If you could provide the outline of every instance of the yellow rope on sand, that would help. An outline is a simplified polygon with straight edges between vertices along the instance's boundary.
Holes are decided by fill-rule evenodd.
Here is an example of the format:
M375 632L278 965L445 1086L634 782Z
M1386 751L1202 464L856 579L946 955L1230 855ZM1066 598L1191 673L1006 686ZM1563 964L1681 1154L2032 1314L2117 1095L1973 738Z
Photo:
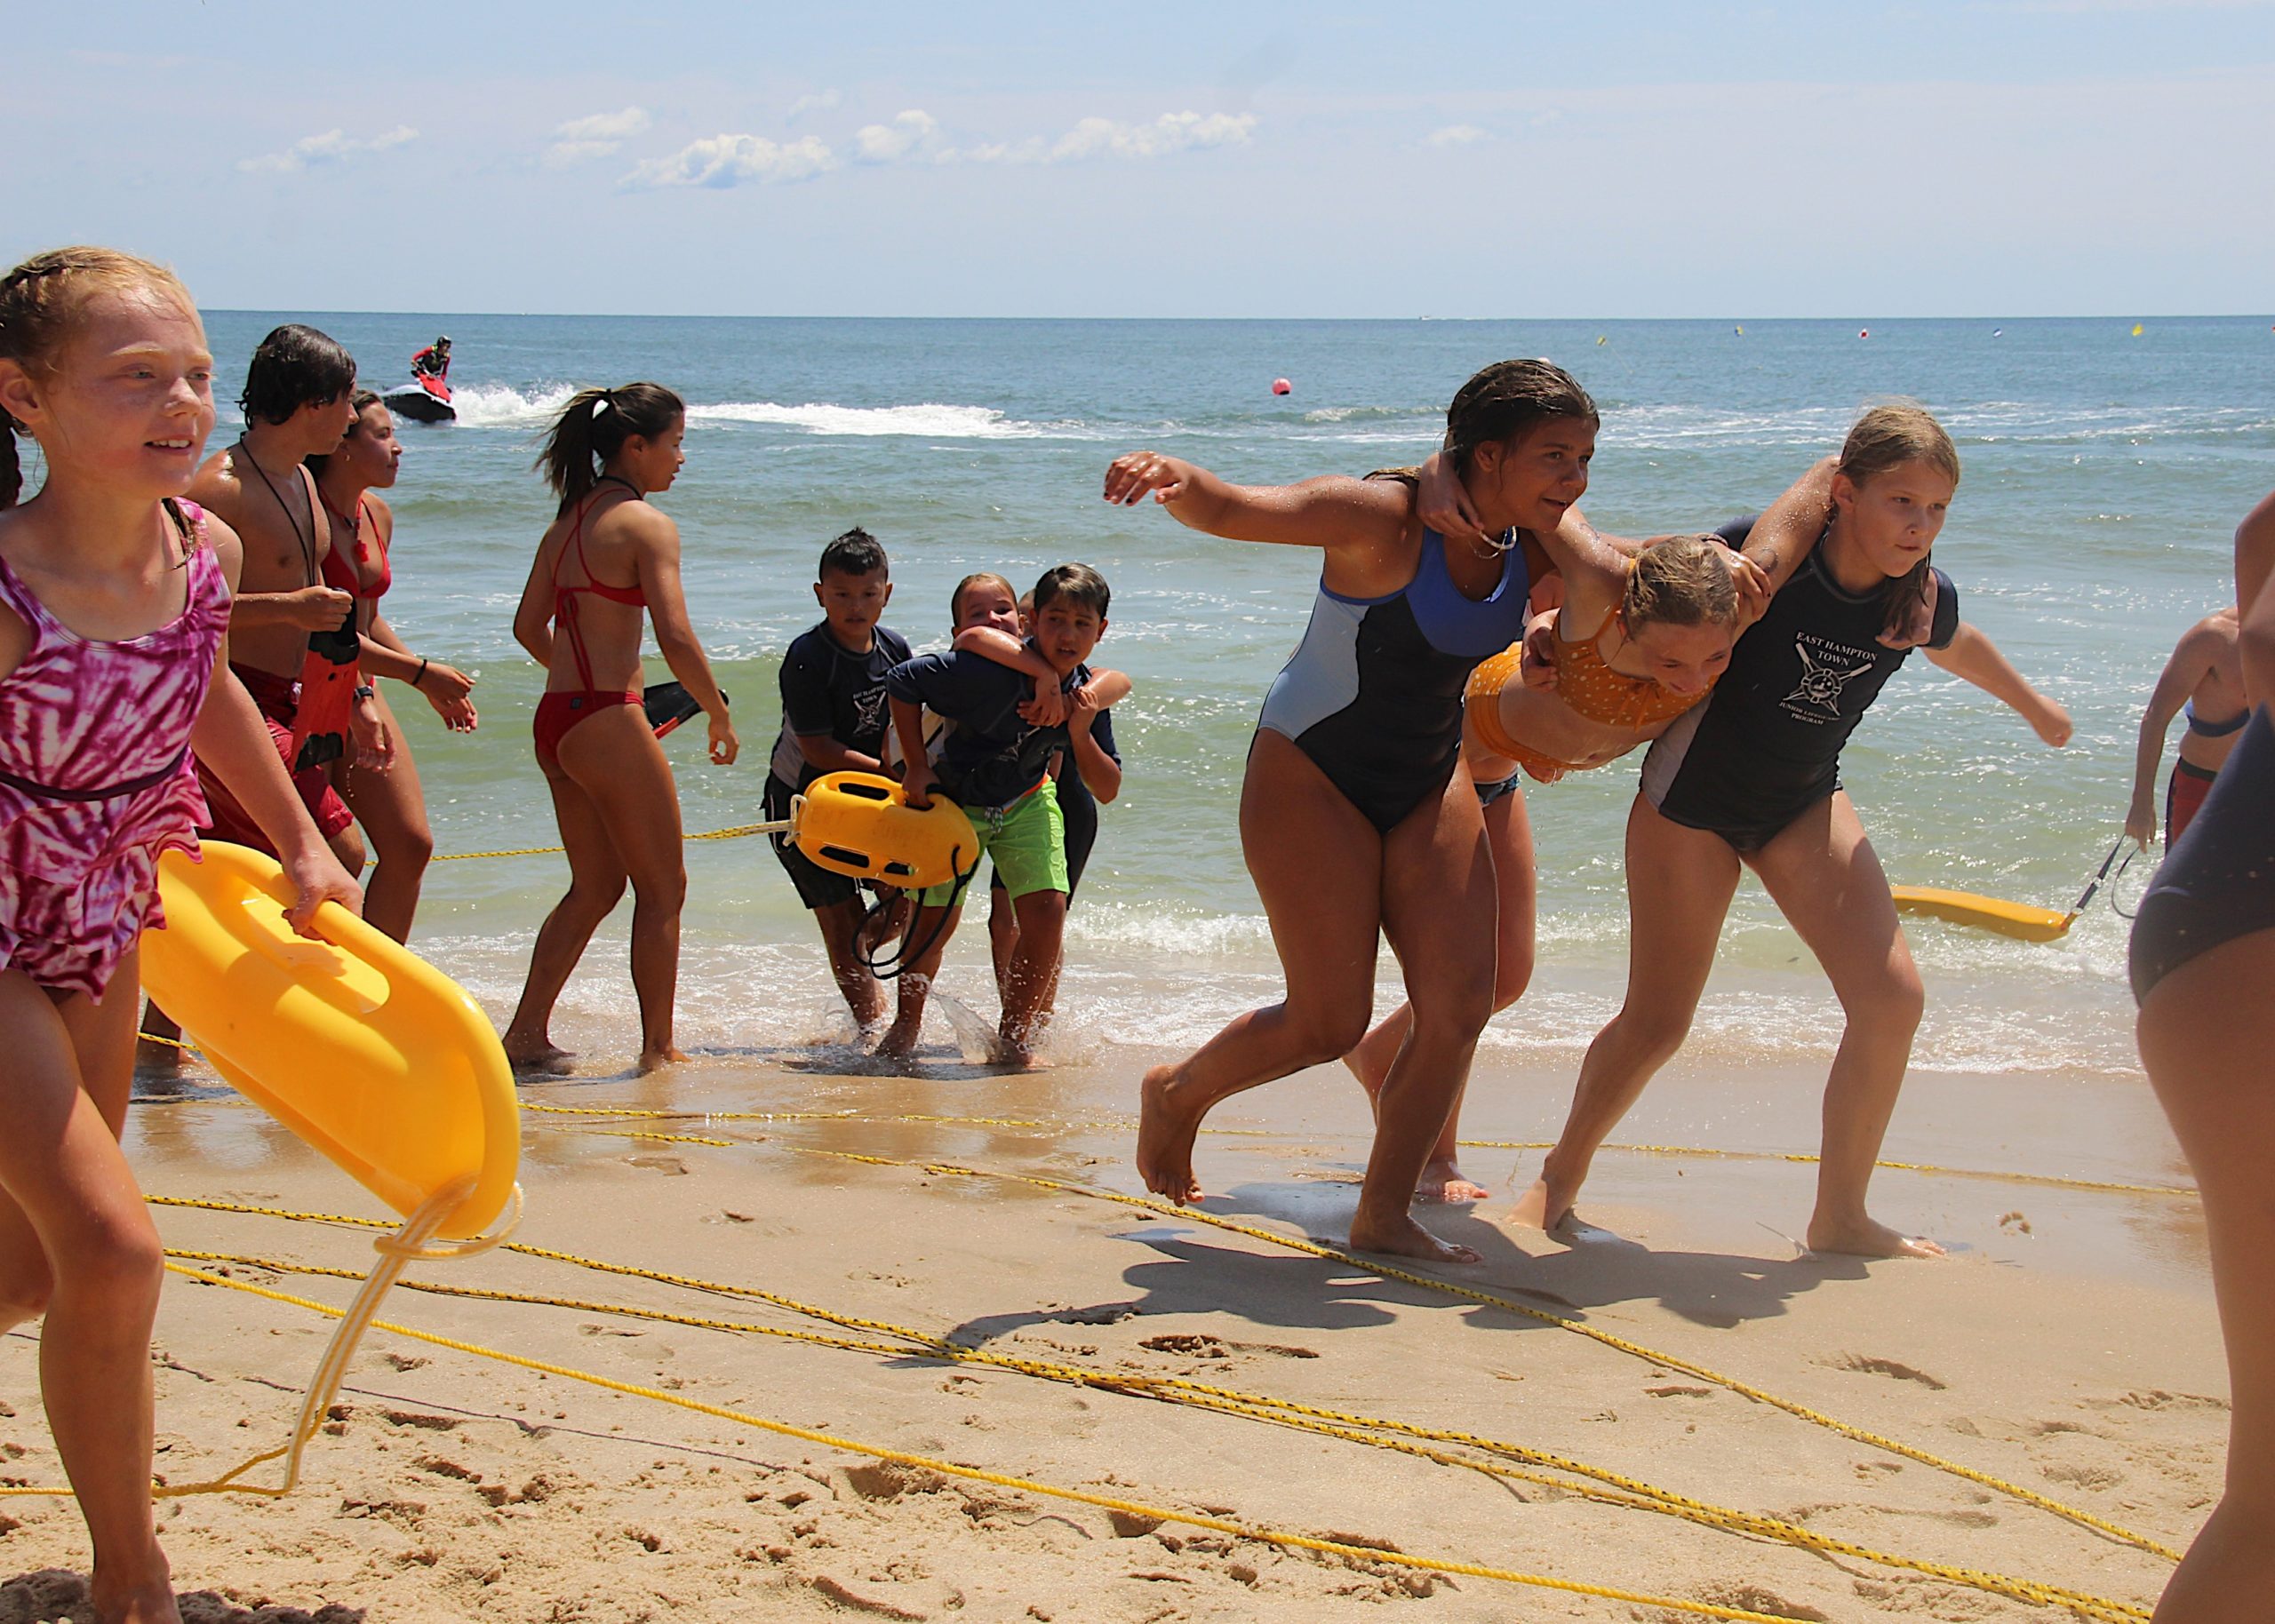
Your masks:
M880 1330L908 1346L588 1300L431 1283L403 1282L404 1288L441 1295L611 1315L732 1333L756 1334L900 1360L915 1352L944 1362L983 1365L1046 1380L1179 1404L1407 1454L1496 1477L1532 1483L1603 1503L1671 1516L1701 1525L1914 1572L2018 1600L2071 1608L2087 1617L2130 1621L2146 1618L2146 1611L2096 1596L1995 1572L1903 1556L1816 1532L1799 1524L1698 1501L1630 1477L1526 1446L1458 1430L1438 1429L1177 1378L1143 1376L969 1347L909 1327L859 1318L755 1290L705 1283L705 1289L752 1297L833 1324ZM169 1248L170 1258L352 1279L353 1270L259 1256ZM1577 1482L1428 1447L1431 1443L1454 1445L1508 1456L1594 1482ZM562 1254L545 1254L557 1260L609 1272L620 1268Z
M433 855L429 862L464 861L524 856L563 852L565 848L559 845L531 848ZM764 824L753 824L683 834L682 839L689 841L715 840L744 837L766 831L773 826Z
M2033 1491L1846 1422L1701 1365L1607 1333L1577 1319L1489 1293L1396 1268L1304 1238L1288 1237L1201 1211L1082 1185L1026 1175L837 1151L808 1150L775 1142L780 1148L799 1153L947 1175L994 1178L1116 1202L1167 1217L1187 1219L1348 1265L1361 1270L1527 1316L1584 1336L1659 1367L1680 1371L1869 1445L1897 1454L2000 1493L2176 1564L2180 1553L2149 1538ZM750 1298L853 1329L922 1338L890 1322L839 1315L756 1287L742 1286L589 1258L523 1242L506 1242L503 1250L571 1265L717 1294ZM150 1204L366 1228L386 1227L372 1219L251 1206L208 1198L146 1196ZM1684 1498L1637 1482L1635 1488L1672 1501ZM1395 1429L1405 1424L1352 1418Z
M421 1342L659 1403L806 1443L948 1477L1166 1523L1200 1527L1227 1536L1335 1556L1351 1562L1386 1564L1422 1572L1483 1579L1745 1624L1791 1624L1790 1620L1752 1610L1656 1596L1473 1563L1425 1556L1328 1539L999 1473L800 1427L674 1393L394 1324L374 1321L379 1328ZM188 1278L337 1318L342 1310L315 1301L170 1263L168 1270ZM2129 1619L2146 1616L2129 1609L2107 1615Z

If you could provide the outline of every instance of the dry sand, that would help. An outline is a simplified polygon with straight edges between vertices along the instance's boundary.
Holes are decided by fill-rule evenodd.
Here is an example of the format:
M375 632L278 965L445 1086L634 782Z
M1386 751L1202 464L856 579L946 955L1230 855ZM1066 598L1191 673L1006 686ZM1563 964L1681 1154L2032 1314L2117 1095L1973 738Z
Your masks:
M1029 1184L815 1156L827 1149L1134 1190L1125 1115L1145 1055L1121 1050L1033 1079L845 1077L785 1055L711 1055L663 1079L577 1079L530 1090L532 1103L665 1111L860 1111L842 1123L527 1116L523 1243L750 1288L1043 1366L1192 1382L1520 1445L1885 1553L2151 1604L2169 1563L2012 1495L1817 1426L1699 1376L1536 1319L1197 1222ZM374 1330L290 1498L191 1497L163 1505L164 1535L191 1620L794 1619L1168 1620L1179 1619L1672 1620L1656 1608L1296 1549L903 1467ZM1812 1168L1782 1162L1607 1154L1582 1209L1599 1230L1570 1245L1492 1222L1508 1199L1428 1218L1489 1261L1444 1276L1693 1363L2179 1547L2217 1495L2225 1431L2224 1376L2193 1200L1888 1171L1875 1188L1883 1214L1961 1248L1943 1263L1803 1259L1785 1238L1805 1223ZM690 1400L1042 1483L1361 1545L1798 1619L2025 1620L2071 1615L1857 1556L1832 1555L1265 1421L1006 1368L631 1318L600 1304L914 1347L759 1301L499 1253L413 1269L413 1279L579 1301L544 1307L398 1291L382 1318ZM282 1439L331 1323L301 1310L172 1278L158 1325L159 1471L193 1482ZM2169 1184L2178 1161L2139 1079L1960 1078L1915 1076L1888 1154L1956 1166ZM1341 1239L1363 1150L1364 1113L1346 1079L1321 1071L1234 1101L1199 1158L1211 1212L1278 1235ZM374 1202L233 1096L204 1090L136 1108L130 1148L149 1191L373 1216ZM1818 1076L1720 1075L1710 1058L1674 1067L1622 1135L1632 1142L1807 1149ZM0 1500L0 1624L68 1616L84 1599L84 1532L68 1501ZM370 1236L340 1227L166 1206L159 1220L169 1246L363 1270ZM28 1332L0 1341L6 1481L54 1483ZM1481 1076L1467 1130L1479 1138L1546 1138L1569 1094L1569 1072ZM237 1263L228 1274L340 1303L348 1283ZM1470 1171L1500 1185L1537 1153L1477 1150ZM900 1114L1034 1120L1037 1127L888 1119ZM1443 1442L1426 1448L1533 1471L1514 1458Z

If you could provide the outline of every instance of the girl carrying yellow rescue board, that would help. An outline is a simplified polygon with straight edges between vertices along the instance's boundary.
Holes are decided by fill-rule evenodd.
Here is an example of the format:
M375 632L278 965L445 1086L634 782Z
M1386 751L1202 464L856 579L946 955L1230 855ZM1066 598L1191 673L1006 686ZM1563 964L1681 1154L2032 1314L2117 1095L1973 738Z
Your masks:
M156 265L106 249L70 248L36 256L0 278L0 1329L42 1314L41 1384L52 1433L93 1540L92 1607L112 1624L179 1624L151 1508L152 1395L149 1341L163 1267L159 1239L117 1141L131 1087L140 933L162 921L155 872L163 851L193 849L205 810L188 752L218 776L283 853L294 890L289 918L304 929L324 900L358 906L360 894L311 822L248 695L227 665L228 607L240 559L234 532L181 501L214 421L211 356L194 301L176 278ZM39 495L20 506L19 432L39 442L48 474Z

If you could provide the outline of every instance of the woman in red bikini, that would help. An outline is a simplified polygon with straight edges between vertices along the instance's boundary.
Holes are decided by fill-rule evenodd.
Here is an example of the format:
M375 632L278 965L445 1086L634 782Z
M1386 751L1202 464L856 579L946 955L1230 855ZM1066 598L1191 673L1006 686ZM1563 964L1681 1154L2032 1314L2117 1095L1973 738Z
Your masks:
M403 453L390 411L375 393L359 388L352 398L355 416L336 451L307 458L329 523L331 546L320 562L324 585L355 595L360 645L359 665L367 676L394 678L417 688L452 731L472 731L478 719L469 697L474 680L454 667L412 652L380 612L379 601L392 585L393 512L377 490L393 488ZM382 694L376 702L396 744L391 760L377 768L339 760L332 766L332 781L363 831L377 864L366 888L365 919L397 941L407 941L434 843L419 778L405 736Z
M571 1057L547 1035L554 1004L595 930L621 897L628 878L635 896L630 963L643 1023L642 1071L682 1058L671 1041L681 913L685 885L679 809L673 774L643 713L640 651L645 611L668 667L707 714L710 760L731 765L739 743L688 615L679 574L678 528L645 499L671 487L683 461L684 404L674 392L651 382L578 393L557 419L538 466L563 499L557 518L542 538L513 625L516 639L549 673L534 722L535 753L548 782L571 871L571 888L540 927L521 1001L503 1038L508 1055L522 1069L565 1073Z

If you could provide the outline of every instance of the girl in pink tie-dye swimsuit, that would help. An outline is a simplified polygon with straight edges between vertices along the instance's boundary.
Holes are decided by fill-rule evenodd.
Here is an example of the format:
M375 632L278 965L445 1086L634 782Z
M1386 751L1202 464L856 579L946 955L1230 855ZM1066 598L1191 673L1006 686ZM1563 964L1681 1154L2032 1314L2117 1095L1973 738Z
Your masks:
M108 250L68 249L38 256L0 276L0 1333L39 1316L41 1386L52 1435L94 1546L88 1611L107 1624L179 1624L169 1568L154 1536L150 1336L164 1267L159 1236L118 1142L131 1090L140 930L159 924L156 864L170 846L189 848L204 809L191 757L202 758L273 841L299 893L288 916L304 929L323 899L355 905L358 893L311 823L243 685L226 668L229 603L242 549L231 529L180 502L213 421L210 354L189 294L162 267ZM45 480L37 496L20 505L20 434L44 452Z
M112 641L82 638L49 614L0 556L0 603L26 625L30 645L0 685L0 962L21 970L41 987L101 999L116 967L145 927L163 925L155 874L159 854L172 846L196 851L194 830L207 819L188 744L228 622L230 593L221 566L204 541L202 510L184 502L172 507L180 545L180 614L144 636Z

